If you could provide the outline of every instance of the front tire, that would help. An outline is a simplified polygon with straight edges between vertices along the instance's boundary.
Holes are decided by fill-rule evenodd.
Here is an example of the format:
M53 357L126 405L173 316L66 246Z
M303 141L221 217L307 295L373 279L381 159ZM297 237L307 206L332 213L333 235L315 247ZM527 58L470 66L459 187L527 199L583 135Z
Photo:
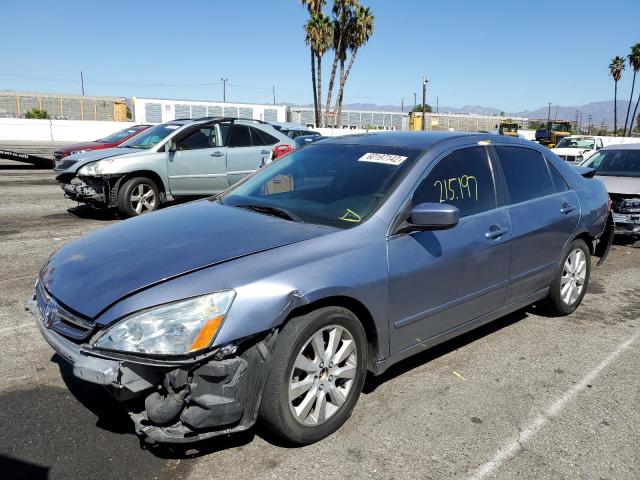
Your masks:
M126 181L119 189L117 205L119 211L125 215L131 217L157 210L160 204L160 199L159 190L155 182L147 177L135 177Z
M566 254L564 255L561 266L550 288L549 295L546 300L546 307L550 314L557 316L561 316L568 315L575 311L582 301L587 290L590 276L591 264L590 251L586 243L580 239L576 239L570 245Z
M291 319L279 334L260 409L260 417L268 427L284 439L299 444L310 444L318 441L337 431L349 417L358 399L366 377L367 345L365 332L358 318L349 310L339 307L325 307L302 316Z

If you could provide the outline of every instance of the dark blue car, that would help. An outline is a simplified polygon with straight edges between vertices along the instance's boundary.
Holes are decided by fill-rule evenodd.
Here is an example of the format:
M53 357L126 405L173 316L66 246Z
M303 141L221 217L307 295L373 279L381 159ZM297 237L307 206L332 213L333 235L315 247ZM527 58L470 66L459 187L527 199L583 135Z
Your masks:
M41 270L30 307L45 338L83 380L108 386L117 399L125 401L139 435L152 442L190 442L250 428L259 416L278 434L297 443L312 443L334 432L347 420L359 396L367 371L377 376L394 363L536 301L551 314L566 315L577 309L587 291L592 255L605 259L613 232L606 190L590 169L574 170L544 147L520 139L483 134L405 132L346 136L312 143L268 165L219 196L127 220L80 238L55 252Z

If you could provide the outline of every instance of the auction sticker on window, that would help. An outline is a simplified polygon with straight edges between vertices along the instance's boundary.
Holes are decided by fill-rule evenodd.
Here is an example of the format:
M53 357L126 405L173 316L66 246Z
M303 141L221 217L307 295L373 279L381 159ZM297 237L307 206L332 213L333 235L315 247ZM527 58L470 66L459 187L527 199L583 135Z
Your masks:
M357 160L359 161L379 163L396 166L400 165L404 161L409 157L404 156L388 154L380 153L366 153L361 157Z

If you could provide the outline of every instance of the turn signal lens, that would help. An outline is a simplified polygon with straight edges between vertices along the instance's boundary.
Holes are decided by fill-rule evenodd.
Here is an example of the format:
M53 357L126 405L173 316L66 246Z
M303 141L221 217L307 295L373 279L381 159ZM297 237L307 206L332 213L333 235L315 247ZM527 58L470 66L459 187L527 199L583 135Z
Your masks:
M210 345L223 319L223 315L219 315L207 321L206 321L202 328L194 340L190 347L189 352L196 351L205 348Z

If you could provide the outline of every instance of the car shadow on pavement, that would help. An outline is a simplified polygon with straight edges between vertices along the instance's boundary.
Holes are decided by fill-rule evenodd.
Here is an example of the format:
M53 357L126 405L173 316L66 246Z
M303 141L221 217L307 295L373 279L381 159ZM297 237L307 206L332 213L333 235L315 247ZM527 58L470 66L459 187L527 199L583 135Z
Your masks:
M380 385L434 360L453 351L476 341L488 335L492 334L525 318L530 310L528 308L519 310L507 315L434 347L429 348L422 353L417 354L391 366L388 370L378 377L368 373L362 392L365 395L373 393Z
M72 395L98 418L95 426L111 432L135 436L133 424L124 410L102 387L94 386L85 382L76 380L69 365L55 354L52 360L59 365L62 377ZM363 390L363 394L371 394L382 384L455 350L526 318L529 310L525 309L515 312L407 359L391 367L381 376L368 375ZM162 459L191 459L210 454L247 445L257 436L270 444L283 448L298 448L299 446L279 438L259 423L246 431L214 438L191 444L179 445L147 444L141 441L140 445L142 449L147 450L156 457Z
M121 406L118 401L111 396L103 387L76 379L73 374L73 367L67 362L56 354L52 358L52 362L57 364L60 370L61 376L63 381L72 395L77 400L97 417L96 426L102 429L113 433L134 435L135 431L132 423L127 413Z
M78 218L85 219L108 221L118 220L125 218L115 209L100 209L84 204L77 204L77 206L71 207L66 210L71 215Z

